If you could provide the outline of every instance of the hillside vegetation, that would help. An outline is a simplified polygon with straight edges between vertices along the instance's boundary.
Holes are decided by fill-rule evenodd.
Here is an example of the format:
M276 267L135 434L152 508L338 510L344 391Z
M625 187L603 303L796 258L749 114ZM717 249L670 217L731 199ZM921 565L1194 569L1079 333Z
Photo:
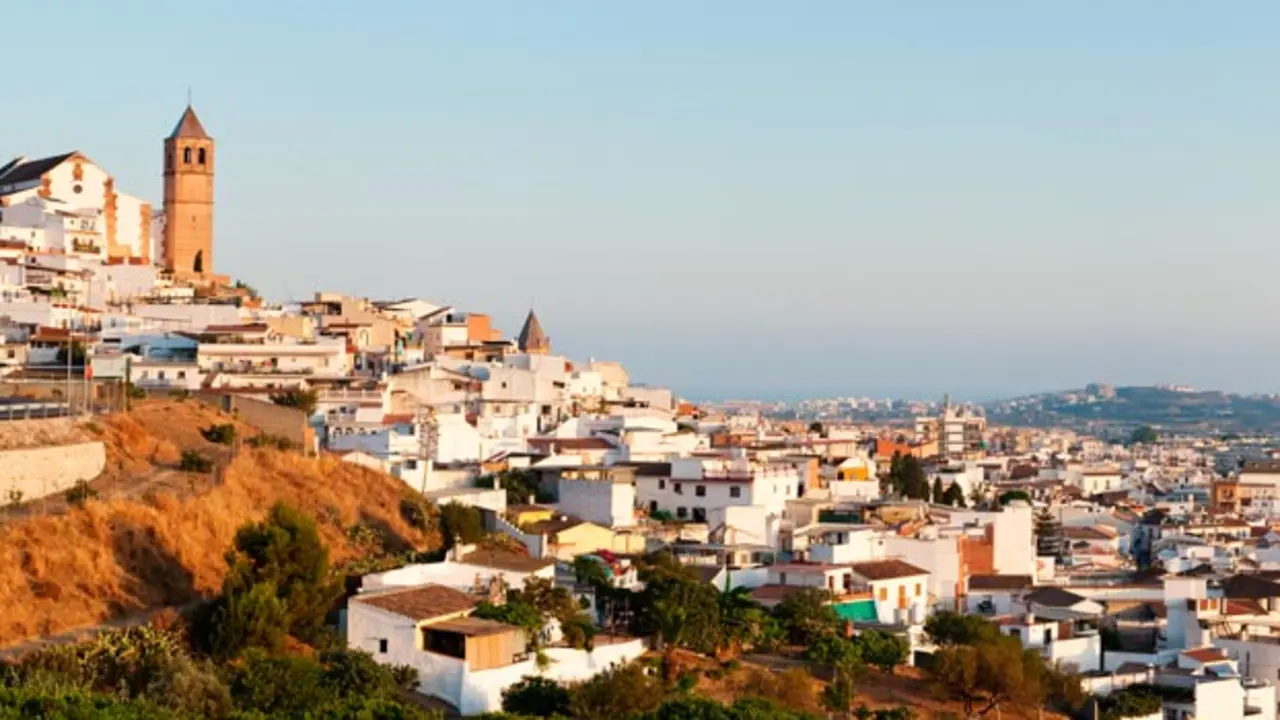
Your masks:
M85 423L86 432L106 442L108 461L105 475L92 483L100 497L67 507L60 514L32 513L10 520L0 532L0 603L7 609L0 621L0 647L158 607L180 605L218 592L227 568L224 554L239 526L262 518L274 503L284 501L315 518L336 565L387 550L436 548L438 540L408 525L398 513L405 486L397 479L328 457L308 458L294 452L244 447L233 459L230 447L206 441L200 431L216 424L234 423L240 436L253 435L253 429L211 408L189 401L147 401L131 412ZM195 452L216 462L214 472L183 473L180 463L183 452Z

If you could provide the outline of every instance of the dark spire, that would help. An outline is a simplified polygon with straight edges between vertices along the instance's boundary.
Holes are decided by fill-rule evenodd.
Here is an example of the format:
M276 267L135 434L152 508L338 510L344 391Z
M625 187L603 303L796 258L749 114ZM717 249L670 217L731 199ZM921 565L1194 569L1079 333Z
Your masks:
M546 335L534 311L530 310L523 327L518 337L518 348L523 352L537 354L548 354L551 348L550 340Z
M191 138L208 139L209 137L205 131L192 106L188 105L180 119L169 137L172 138Z

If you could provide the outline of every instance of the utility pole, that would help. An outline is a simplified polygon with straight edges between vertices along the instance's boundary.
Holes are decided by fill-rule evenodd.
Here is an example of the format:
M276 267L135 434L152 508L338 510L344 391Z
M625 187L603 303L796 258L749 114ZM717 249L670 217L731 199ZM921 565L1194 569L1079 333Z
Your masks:
M438 425L434 409L425 403L419 402L416 410L415 424L419 437L419 457L425 464L423 479L420 491L425 493L430 485L431 478L433 474L435 458L438 450Z

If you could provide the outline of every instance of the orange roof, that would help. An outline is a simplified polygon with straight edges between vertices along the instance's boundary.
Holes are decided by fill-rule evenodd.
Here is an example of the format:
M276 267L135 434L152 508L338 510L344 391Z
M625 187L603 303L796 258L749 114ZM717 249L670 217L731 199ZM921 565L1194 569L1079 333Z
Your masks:
M1201 648L1194 650L1184 651L1180 654L1200 663L1208 663L1221 661L1227 659L1222 650L1217 648Z

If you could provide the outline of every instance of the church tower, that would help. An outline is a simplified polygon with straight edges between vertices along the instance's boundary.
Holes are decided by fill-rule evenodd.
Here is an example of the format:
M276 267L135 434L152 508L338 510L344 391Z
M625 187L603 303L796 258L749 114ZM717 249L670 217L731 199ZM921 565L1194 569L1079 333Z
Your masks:
M164 141L164 219L163 242L164 268L179 278L199 278L213 274L214 141L205 131L192 107L188 105L173 131Z
M520 351L529 354L546 355L551 353L551 344L550 339L545 333L534 311L531 308L517 340L517 346Z

